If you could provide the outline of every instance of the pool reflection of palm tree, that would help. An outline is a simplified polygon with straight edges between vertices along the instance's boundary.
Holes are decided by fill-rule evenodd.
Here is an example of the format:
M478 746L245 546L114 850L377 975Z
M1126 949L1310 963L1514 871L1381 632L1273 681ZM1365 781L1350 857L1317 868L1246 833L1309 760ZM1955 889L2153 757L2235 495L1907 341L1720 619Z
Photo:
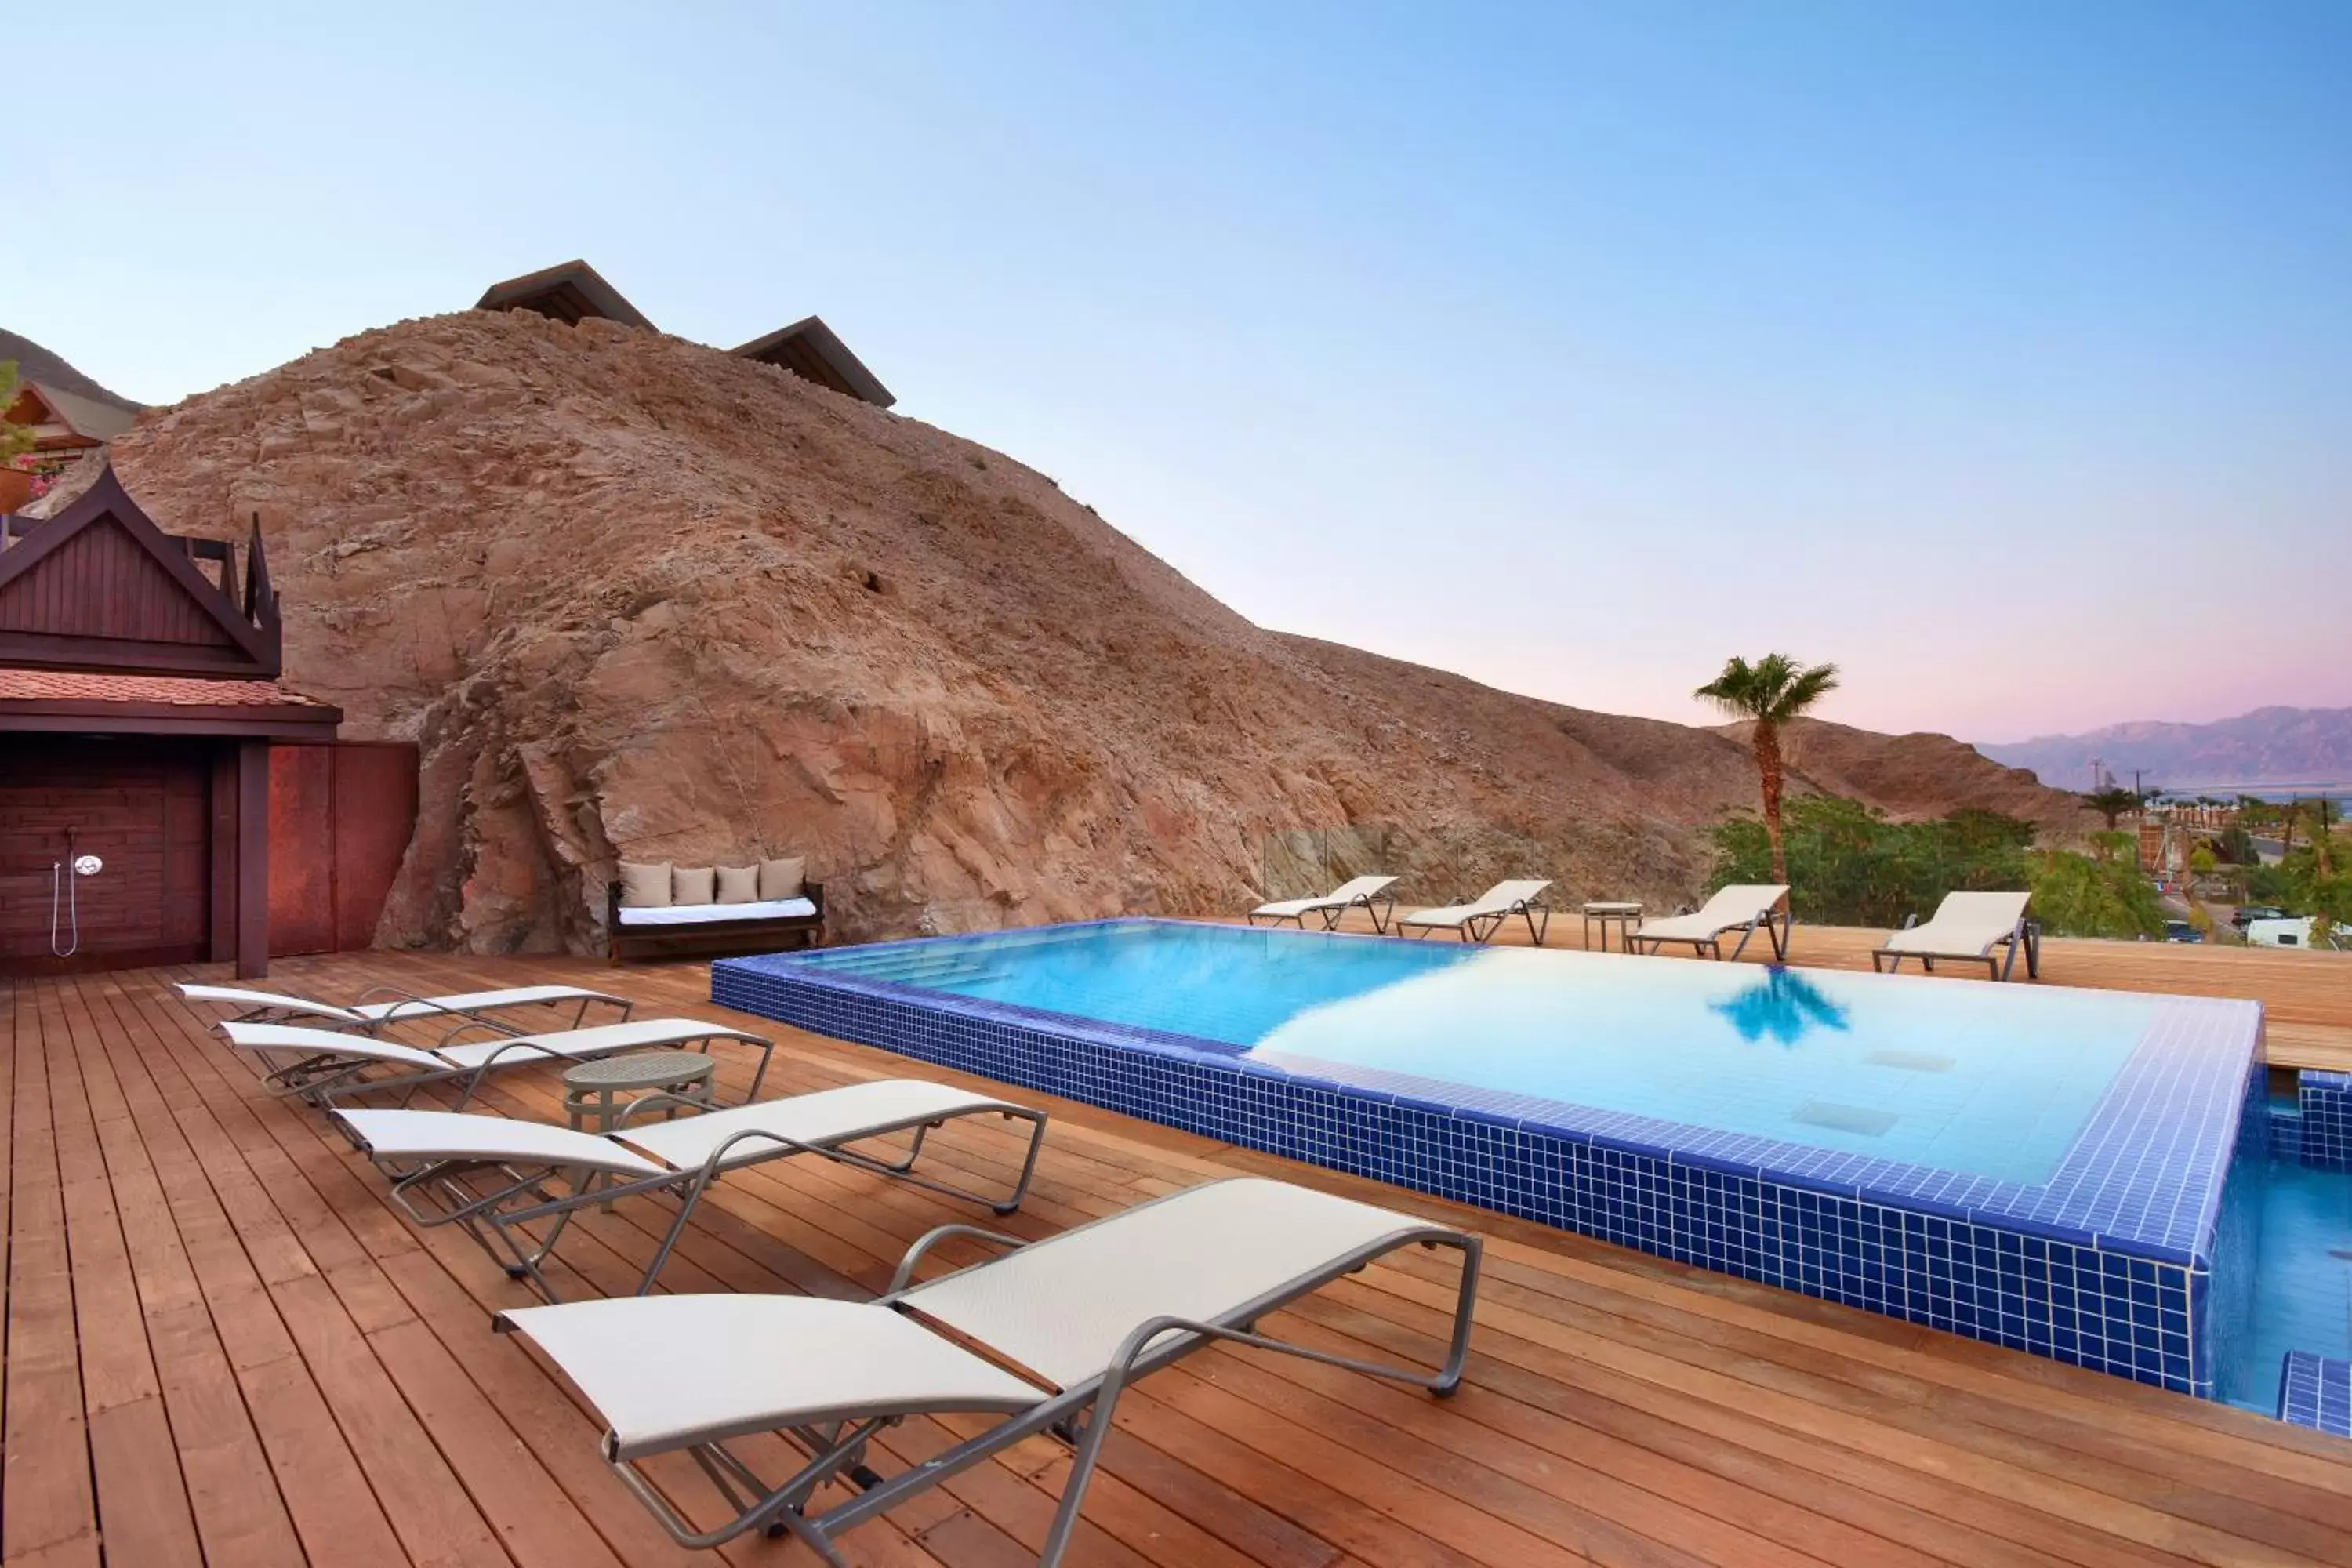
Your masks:
M1786 1046L1794 1046L1815 1026L1841 1031L1848 1028L1848 1009L1833 1001L1815 984L1789 968L1776 967L1769 970L1756 983L1728 1000L1710 1004L1711 1009L1729 1021L1746 1041L1754 1042L1768 1037Z

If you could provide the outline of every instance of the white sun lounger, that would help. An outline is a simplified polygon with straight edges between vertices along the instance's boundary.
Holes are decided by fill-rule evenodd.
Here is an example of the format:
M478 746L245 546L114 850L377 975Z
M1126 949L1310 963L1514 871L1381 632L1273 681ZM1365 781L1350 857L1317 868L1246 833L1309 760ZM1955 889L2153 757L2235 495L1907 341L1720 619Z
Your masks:
M1076 1433L1076 1455L1039 1562L1050 1568L1063 1561L1124 1384L1216 1340L1259 1347L1451 1394L1465 1363L1481 1253L1476 1236L1271 1179L1241 1178L1190 1188L1034 1244L953 1225L929 1233L906 1254L888 1294L870 1304L757 1294L633 1297L509 1310L495 1322L532 1341L580 1390L606 1427L602 1447L612 1467L682 1545L707 1549L756 1528L799 1538L826 1563L845 1564L833 1542L848 1529L1049 1427ZM1435 1373L1359 1361L1259 1334L1259 1319L1388 1253L1416 1245L1456 1248L1464 1263L1449 1345ZM978 1413L1002 1417L980 1432L886 1479L866 1467L869 1440L885 1426L914 1415ZM680 1451L692 1457L737 1511L730 1521L699 1531L639 1467ZM908 1289L915 1265L934 1242L968 1237L1014 1248L1009 1254ZM808 1457L797 1473L772 1484L727 1446L731 1438L780 1431ZM824 1510L808 1506L834 1479L860 1489Z
M1915 957L1931 973L1937 959L1986 962L1990 979L2009 980L2021 948L2026 953L2030 979L2039 979L2040 929L2026 914L2031 896L2028 892L1956 891L1947 894L1929 921L1891 933L1886 942L1872 953L1874 970L1896 971L1905 957ZM2004 946L2005 956L1995 958L1993 949Z
M429 1049L372 1037L299 1026L223 1021L215 1026L235 1047L257 1053L269 1069L265 1080L273 1094L298 1097L324 1107L338 1092L413 1090L427 1084L462 1078L468 1079L458 1107L467 1103L489 1072L536 1062L583 1060L626 1051L693 1046L707 1049L709 1041L730 1038L759 1047L761 1060L747 1099L756 1099L773 1048L772 1040L729 1026L685 1018L660 1018L468 1042L446 1041ZM370 1079L364 1075L374 1068L394 1068L392 1076Z
M636 1289L649 1292L705 1191L722 1173L806 1152L1010 1214L1019 1207L1031 1182L1047 1121L1044 1111L927 1080L888 1079L673 1120L627 1126L628 1115L657 1106L685 1104L667 1095L631 1103L618 1130L602 1134L495 1116L409 1110L335 1109L356 1146L394 1176L393 1199L420 1226L458 1225L513 1277L530 1280L550 1302L561 1298L541 1269L572 1215L587 1205L666 1193L677 1196L679 1207ZM1020 1175L1008 1197L990 1197L913 1173L927 1133L953 1118L987 1114L1029 1122L1033 1127ZM913 1145L901 1159L888 1161L846 1147L911 1130ZM570 1172L571 1191L557 1191L551 1184Z
M1396 920L1401 933L1410 926L1423 938L1438 930L1454 930L1464 942L1487 942L1513 914L1525 919L1533 942L1541 946L1548 930L1549 909L1543 893L1551 884L1547 879L1501 881L1472 902L1413 911Z
M1393 915L1396 900L1386 893L1398 879L1392 876L1366 876L1354 879L1321 897L1268 902L1251 911L1246 920L1254 926L1263 921L1276 925L1287 920L1304 929L1304 919L1310 914L1320 915L1324 931L1334 930L1346 910L1360 906L1370 915L1377 931L1385 933L1388 919Z
M1737 962L1755 931L1764 930L1778 962L1786 961L1789 931L1794 921L1789 911L1790 887L1783 885L1732 885L1718 890L1697 912L1643 922L1629 934L1630 950L1640 953L1645 942L1654 956L1663 944L1686 944L1720 961L1722 937L1735 930L1742 933L1730 957Z
M635 1004L625 998L572 985L548 984L430 996L418 995L386 986L373 987L349 1006L278 993L182 982L177 988L184 998L242 1007L235 1021L271 1023L318 1022L374 1035L392 1023L456 1016L512 1033L523 1032L487 1015L515 1008L575 1004L570 1026L582 1026L591 1005L601 1003L619 1008L619 1018L625 1021Z

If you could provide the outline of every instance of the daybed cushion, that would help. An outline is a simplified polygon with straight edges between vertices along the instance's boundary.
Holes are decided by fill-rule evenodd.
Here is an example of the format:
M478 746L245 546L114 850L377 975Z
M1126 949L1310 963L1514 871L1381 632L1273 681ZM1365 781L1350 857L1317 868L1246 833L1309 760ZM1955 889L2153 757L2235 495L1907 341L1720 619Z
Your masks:
M698 905L674 905L667 908L625 907L620 910L621 923L625 926L664 925L686 925L712 922L804 918L815 915L815 904L806 898L744 903L706 903Z
M672 875L672 903L684 906L707 905L716 902L714 868L710 867L692 868L674 866Z
M801 898L804 889L805 857L778 859L761 859L759 869L759 897L764 900Z
M639 863L623 861L617 866L622 890L621 905L625 908L653 908L667 907L672 904L672 867L670 862Z
M759 901L759 868L755 865L740 867L716 867L716 901L721 904L740 904Z

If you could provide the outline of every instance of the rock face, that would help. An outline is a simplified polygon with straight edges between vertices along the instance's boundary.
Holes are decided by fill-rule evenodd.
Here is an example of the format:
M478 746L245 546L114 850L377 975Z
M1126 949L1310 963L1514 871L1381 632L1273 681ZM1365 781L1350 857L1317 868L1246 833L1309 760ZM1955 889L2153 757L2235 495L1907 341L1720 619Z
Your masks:
M1687 898L1706 872L1705 825L1753 800L1753 770L1738 739L1707 730L1580 711L1498 692L1446 674L1252 626L1024 466L962 439L709 349L595 321L567 327L534 315L468 313L381 329L145 418L116 448L125 482L168 528L232 536L257 511L287 607L288 682L347 710L346 734L415 739L424 752L423 813L379 940L485 951L593 945L615 858L705 863L804 853L824 883L840 935L970 929L1127 912L1223 912L1379 864L1404 874L1407 897L1448 900L1507 875L1551 875L1563 897ZM2058 798L1930 737L1892 742L1843 732L1838 785L1909 813L1980 803L2044 816ZM1872 743L1901 754L1937 748L1913 773L1844 759Z

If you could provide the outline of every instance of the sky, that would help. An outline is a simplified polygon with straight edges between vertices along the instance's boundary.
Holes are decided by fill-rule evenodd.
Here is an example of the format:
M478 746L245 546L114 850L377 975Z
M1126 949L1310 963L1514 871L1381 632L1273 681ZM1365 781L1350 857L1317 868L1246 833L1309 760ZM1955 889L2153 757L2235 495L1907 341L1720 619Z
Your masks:
M726 346L818 311L901 398L897 408L1028 462L1249 617L1589 708L1707 722L1690 693L1732 652L1836 661L1845 676L1823 717L1993 742L2136 719L2211 720L2263 705L2352 706L2352 4L1823 0L1588 5L941 4L512 7L123 4L15 28L25 51L55 27L74 107L18 149L0 246L0 319L129 396L160 404L247 376L373 325L467 306L491 280L583 256L667 331Z

